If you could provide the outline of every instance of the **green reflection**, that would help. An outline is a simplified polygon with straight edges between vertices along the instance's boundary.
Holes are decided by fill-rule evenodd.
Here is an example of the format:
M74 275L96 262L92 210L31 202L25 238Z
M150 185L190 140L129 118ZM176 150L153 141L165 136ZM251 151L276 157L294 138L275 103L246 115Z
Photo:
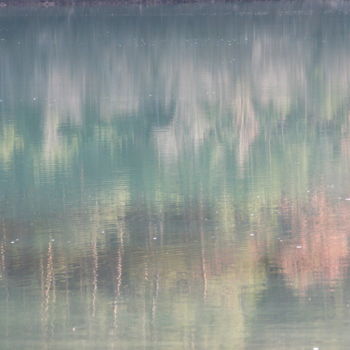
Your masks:
M189 7L191 16L168 13L166 7L121 13L81 11L51 15L38 13L5 13L0 19L0 213L0 332L3 348L124 348L277 349L347 348L346 324L349 320L348 275L349 138L348 101L350 92L348 60L350 45L346 39L350 31L347 13L341 12L327 13L317 6L314 13L301 15L296 9L265 3L236 6L216 6L217 15L207 15L195 7Z

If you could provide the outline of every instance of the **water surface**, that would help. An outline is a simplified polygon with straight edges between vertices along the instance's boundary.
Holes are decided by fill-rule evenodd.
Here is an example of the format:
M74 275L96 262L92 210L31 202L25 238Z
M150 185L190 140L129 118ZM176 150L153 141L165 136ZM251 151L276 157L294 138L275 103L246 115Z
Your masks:
M0 349L294 349L349 349L350 310L349 241L350 229L350 16L346 8L311 6L294 2L228 5L192 5L168 7L41 10L0 9Z

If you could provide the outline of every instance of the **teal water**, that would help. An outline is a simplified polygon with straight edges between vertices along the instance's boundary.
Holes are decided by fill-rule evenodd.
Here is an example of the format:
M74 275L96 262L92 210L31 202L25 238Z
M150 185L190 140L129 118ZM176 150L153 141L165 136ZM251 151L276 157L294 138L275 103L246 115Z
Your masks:
M195 5L141 8L95 8L50 10L0 9L0 349L304 349L349 349L350 299L349 253L350 217L350 13L346 7L266 2L230 5Z

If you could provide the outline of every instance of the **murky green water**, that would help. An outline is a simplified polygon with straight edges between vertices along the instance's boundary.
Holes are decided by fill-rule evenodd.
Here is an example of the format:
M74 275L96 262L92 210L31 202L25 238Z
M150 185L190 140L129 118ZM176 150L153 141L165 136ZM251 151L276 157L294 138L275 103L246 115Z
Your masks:
M4 9L0 10L0 349L8 349L318 349L350 349L350 299L349 242L350 226L350 15L346 8L314 7L292 3L267 3L124 9L47 10L39 11Z

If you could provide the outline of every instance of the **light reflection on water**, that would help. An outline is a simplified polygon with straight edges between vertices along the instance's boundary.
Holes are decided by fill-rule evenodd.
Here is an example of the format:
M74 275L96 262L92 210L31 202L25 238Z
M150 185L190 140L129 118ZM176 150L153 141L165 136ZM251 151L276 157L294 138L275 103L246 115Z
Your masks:
M79 11L52 15L38 12L0 12L0 348L53 349L91 348L248 349L347 349L350 342L346 328L350 320L348 236L350 231L349 145L350 48L348 15L343 11L325 11L321 6L310 12L291 11L291 5L269 4L242 5L202 7L187 6L190 16L168 14L166 7L119 13Z

